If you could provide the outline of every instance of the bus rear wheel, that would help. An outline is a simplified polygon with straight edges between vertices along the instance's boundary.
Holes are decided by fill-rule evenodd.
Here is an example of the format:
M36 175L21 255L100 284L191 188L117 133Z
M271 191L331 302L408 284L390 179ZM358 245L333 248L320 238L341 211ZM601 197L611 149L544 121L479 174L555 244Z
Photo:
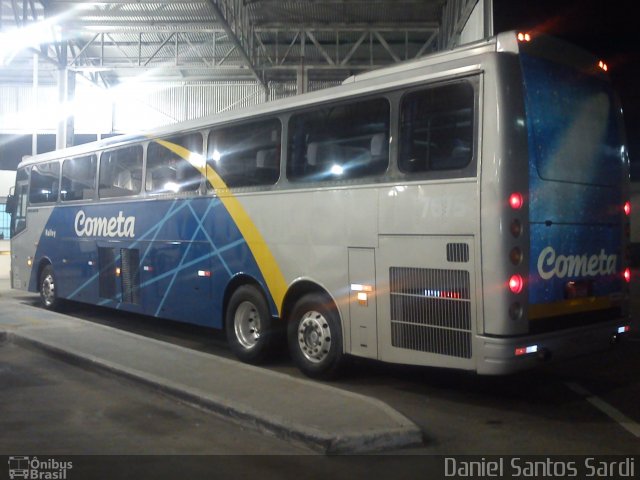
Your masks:
M241 361L254 364L262 363L271 355L277 342L277 331L275 322L270 313L266 299L260 290L252 285L242 285L230 297L226 311L225 320L225 327L227 340L232 351Z
M300 299L293 308L288 327L288 343L291 356L298 368L306 375L312 378L321 379L335 378L340 372L345 362L345 356L343 350L342 332L336 307L327 297L319 294L307 294Z
M48 265L43 268L40 276L39 283L40 299L43 307L50 310L56 310L60 308L61 300L57 297L56 290L56 281L52 265Z

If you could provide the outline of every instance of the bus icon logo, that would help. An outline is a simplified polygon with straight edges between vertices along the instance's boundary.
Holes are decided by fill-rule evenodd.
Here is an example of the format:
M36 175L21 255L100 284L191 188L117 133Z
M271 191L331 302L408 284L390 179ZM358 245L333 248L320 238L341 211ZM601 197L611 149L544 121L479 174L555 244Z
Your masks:
M9 476L11 480L18 478L29 479L29 456L10 456L8 461L9 467Z

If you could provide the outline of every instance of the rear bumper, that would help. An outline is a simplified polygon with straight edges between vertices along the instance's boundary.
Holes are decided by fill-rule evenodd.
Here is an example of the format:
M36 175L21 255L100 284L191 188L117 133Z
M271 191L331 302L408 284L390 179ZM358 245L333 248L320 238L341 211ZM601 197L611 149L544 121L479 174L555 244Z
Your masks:
M477 373L487 375L502 375L536 367L546 362L553 362L574 357L607 348L616 340L638 331L638 321L627 318L619 318L608 322L536 335L532 335L513 337L498 337L476 336L474 345L477 361ZM535 352L515 356L516 348L536 346ZM628 332L620 333L619 329L625 326L631 327Z

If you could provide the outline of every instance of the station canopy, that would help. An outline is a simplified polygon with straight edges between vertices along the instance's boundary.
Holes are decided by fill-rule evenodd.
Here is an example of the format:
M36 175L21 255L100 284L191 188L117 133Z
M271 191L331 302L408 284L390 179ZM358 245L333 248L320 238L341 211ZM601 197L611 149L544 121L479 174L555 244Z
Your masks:
M57 70L68 69L107 89L131 77L159 81L256 81L266 89L269 82L294 81L304 75L308 81L340 81L351 75L451 47L458 43L472 13L478 5L491 6L490 0L117 0L91 1L68 0L0 0L0 84L31 83L34 53L40 59L40 84L57 83Z

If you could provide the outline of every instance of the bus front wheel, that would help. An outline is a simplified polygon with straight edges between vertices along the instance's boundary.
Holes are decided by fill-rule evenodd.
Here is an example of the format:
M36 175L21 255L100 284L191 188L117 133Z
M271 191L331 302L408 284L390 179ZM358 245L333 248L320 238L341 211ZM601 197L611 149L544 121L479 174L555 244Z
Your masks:
M56 281L52 265L48 265L43 268L40 277L39 286L41 303L45 309L54 310L59 308L61 302L56 293Z
M312 378L321 379L329 379L337 376L344 364L345 359L339 317L335 305L325 296L318 294L307 294L296 303L292 311L288 326L288 342L290 354L298 367L304 374Z
M226 311L225 326L227 340L232 351L241 360L248 363L258 364L266 360L273 350L276 342L276 325L270 313L266 299L259 289L252 285L242 285L230 297Z

